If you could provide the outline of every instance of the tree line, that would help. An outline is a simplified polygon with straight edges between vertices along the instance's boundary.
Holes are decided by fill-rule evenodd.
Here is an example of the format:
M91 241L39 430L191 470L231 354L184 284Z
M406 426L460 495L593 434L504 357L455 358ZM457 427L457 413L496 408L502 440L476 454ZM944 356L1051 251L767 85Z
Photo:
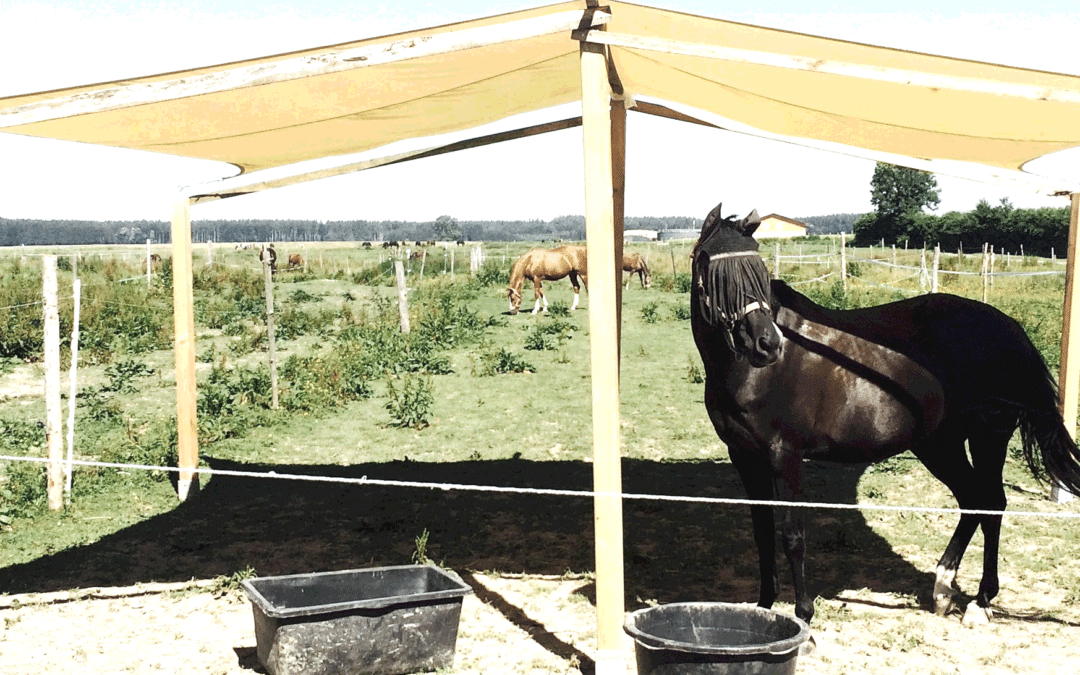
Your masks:
M939 216L926 213L924 209L935 209L940 202L939 189L933 174L878 162L871 180L871 201L876 211L860 216L854 224L854 245L867 245L879 243L931 248L939 243L946 250L980 250L984 242L993 245L997 251L1021 252L1049 257L1052 251L1064 257L1067 248L1069 208L1016 209L1006 198L995 206L982 199L971 212L950 212Z
M250 219L246 220L192 220L192 241L199 242L332 241L379 241L464 239L471 241L509 241L582 240L586 237L584 216L566 215L547 220L458 220L446 215L430 222L346 220L340 221ZM0 246L142 244L148 239L155 244L171 244L170 223L163 221L108 221L12 219L0 218ZM653 229L660 230L701 228L702 219L680 216L626 217L625 229Z

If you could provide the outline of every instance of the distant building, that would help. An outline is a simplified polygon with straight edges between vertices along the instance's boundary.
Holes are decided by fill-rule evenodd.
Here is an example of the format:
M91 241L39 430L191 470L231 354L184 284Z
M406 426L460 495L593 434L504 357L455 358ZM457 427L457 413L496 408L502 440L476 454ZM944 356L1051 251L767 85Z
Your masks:
M671 229L669 230L662 230L658 232L658 237L660 241L684 240L697 240L700 234L700 229Z
M631 230L624 230L624 241L631 242L652 241L656 241L658 237L658 233L656 230L638 229Z
M806 236L808 227L805 223L776 214L771 214L762 218L760 225L754 234L755 239L776 238L790 238Z

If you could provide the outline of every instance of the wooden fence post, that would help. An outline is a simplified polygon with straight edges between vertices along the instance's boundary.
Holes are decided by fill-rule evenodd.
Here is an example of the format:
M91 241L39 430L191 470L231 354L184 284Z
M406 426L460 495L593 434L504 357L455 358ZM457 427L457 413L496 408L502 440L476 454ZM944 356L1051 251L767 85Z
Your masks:
M779 240L776 240L774 248L774 268L773 279L780 279L780 244Z
M62 414L60 384L60 349L58 303L57 260L56 255L43 255L44 350L46 422L46 437L48 462L47 475L47 501L49 509L55 511L63 508L64 468L63 458Z
M843 289L846 293L847 289L847 273L846 250L846 234L841 231L840 250L840 273Z
M919 276L920 292L926 293L928 285L928 273L926 261L926 250L924 247L921 251L920 278Z
M266 318L269 366L271 382L272 409L278 409L278 388L277 383L274 302L272 272L269 262L269 256L263 256L265 298L266 302Z
M395 268L396 280L399 304L399 311L400 329L402 333L410 333L410 326L407 293L403 263L399 260L394 263Z
M65 491L68 495L69 501L72 488L72 481L74 445L74 426L76 406L77 386L77 372L79 337L81 293L81 279L75 278L73 282L73 324L70 348L71 354L71 362L69 374L69 388L67 438L67 460L65 482Z
M938 274L940 263L940 244L935 244L931 281L931 293L937 293L939 285L938 282Z
M984 243L982 255L981 266L982 288L982 302L984 303L988 302L989 278L988 274L989 270L989 264L988 243Z
M152 278L151 244L151 239L147 238L146 241L146 273L147 289L151 288Z

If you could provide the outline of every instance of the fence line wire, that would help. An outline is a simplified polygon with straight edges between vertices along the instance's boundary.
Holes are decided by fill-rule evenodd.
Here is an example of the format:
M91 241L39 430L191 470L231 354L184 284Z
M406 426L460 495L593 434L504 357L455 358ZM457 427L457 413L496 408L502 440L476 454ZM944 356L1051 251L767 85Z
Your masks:
M1080 519L1080 512L1008 511L896 505L864 504L845 504L825 502L791 502L780 500L760 500L740 498L705 497L547 488L534 488L369 478L365 475L361 478L315 475L202 468L182 469L175 467L80 460L74 460L63 464L72 466L157 471L180 473L181 471L210 476L214 475L343 484L363 486L377 486L482 492L508 493L586 498L607 497L618 497L625 500L659 501L736 505L810 508L815 509L903 512L954 515L986 515L1020 517L1038 517L1069 520ZM49 458L0 455L0 460L49 463Z

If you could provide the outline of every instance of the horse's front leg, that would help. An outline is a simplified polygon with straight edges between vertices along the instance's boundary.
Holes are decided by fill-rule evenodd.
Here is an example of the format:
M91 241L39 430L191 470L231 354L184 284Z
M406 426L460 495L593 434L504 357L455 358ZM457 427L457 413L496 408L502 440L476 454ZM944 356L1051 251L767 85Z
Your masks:
M806 541L805 536L805 510L800 507L783 507L782 512L782 543L792 571L795 597L795 615L809 623L814 615L814 601L807 589L805 570ZM801 456L796 452L786 449L778 454L785 458L775 479L776 494L779 500L791 502L804 501L801 480Z
M775 526L772 506L756 505L750 507L755 541L758 552L760 582L758 605L764 608L771 608L779 592L779 584L775 556ZM729 454L739 474L748 498L752 500L771 500L773 496L773 487L771 477L771 468L761 455L753 451L740 450L733 445L729 445Z
M544 311L547 312L547 303L542 288L541 282L539 278L534 279L534 308L531 313L535 314L539 311L542 301Z

